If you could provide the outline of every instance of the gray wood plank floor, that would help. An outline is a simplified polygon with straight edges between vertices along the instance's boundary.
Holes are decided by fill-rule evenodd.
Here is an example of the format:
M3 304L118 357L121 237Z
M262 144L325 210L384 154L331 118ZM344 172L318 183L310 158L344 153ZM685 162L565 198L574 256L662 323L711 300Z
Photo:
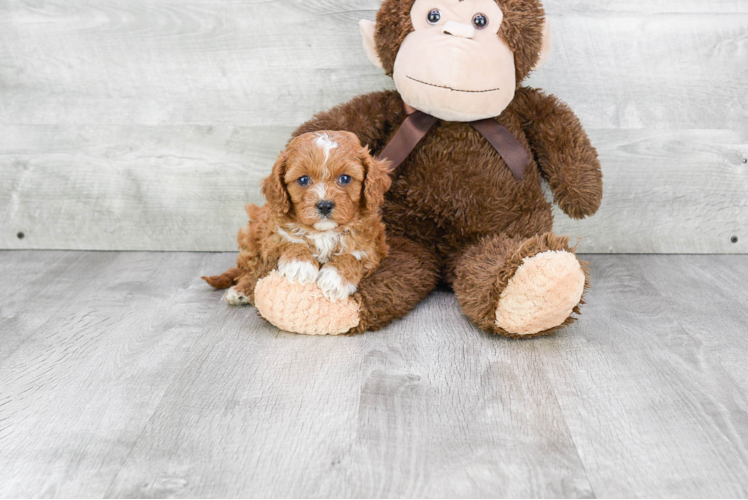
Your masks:
M482 334L462 316L451 293L436 292L409 316L385 330L355 337L313 338L279 332L247 308L229 308L197 278L232 264L233 254L2 252L0 258L0 497L441 497L748 497L748 256L587 256L593 265L593 286L581 321L557 336L527 341L513 341Z

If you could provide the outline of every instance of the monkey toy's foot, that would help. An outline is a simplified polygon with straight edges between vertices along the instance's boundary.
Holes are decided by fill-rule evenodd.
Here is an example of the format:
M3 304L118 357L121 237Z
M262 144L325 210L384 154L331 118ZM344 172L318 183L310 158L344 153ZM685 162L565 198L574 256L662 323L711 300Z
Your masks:
M501 293L495 313L496 327L512 336L524 337L550 333L559 328L572 322L572 313L578 312L586 282L586 272L573 252L562 250L550 250L521 259L521 263Z
M258 281L254 291L255 306L263 317L275 326L288 332L309 335L338 335L346 333L360 324L359 306L351 296L344 300L332 301L325 297L322 291L316 283L299 284L288 281L274 270L270 275Z
M527 338L549 334L576 321L572 314L580 314L583 294L588 285L588 275L585 265L578 260L568 238L547 233L527 238L507 238L501 235L487 237L465 250L454 264L454 275L453 288L463 312L484 331L515 338Z

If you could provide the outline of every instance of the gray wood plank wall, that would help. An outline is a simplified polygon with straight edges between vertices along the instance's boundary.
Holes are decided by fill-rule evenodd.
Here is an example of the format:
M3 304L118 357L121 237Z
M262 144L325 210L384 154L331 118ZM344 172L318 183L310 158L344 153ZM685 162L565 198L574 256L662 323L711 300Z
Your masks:
M391 81L368 63L360 46L357 20L374 17L379 0L303 0L218 2L205 0L0 0L0 248L118 249L133 250L233 250L236 231L244 222L243 202L261 200L258 185L295 126L316 113L359 94L392 86ZM559 215L556 230L582 237L580 248L587 252L645 252L748 253L748 28L747 0L547 0L545 4L554 27L556 45L548 65L528 81L560 96L581 116L605 164L606 197L599 215L587 221L573 222Z

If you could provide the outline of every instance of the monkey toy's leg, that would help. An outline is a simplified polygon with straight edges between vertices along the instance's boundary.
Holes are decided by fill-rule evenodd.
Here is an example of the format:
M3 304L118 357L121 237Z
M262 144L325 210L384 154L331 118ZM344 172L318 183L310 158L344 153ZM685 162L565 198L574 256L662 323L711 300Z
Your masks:
M403 317L435 288L439 273L439 262L435 254L424 247L404 237L388 235L389 254L371 276L362 280L356 293L347 300L333 302L327 299L316 284L299 284L290 282L273 273L259 281L254 291L254 304L263 316L277 327L290 332L313 335L332 335L380 329L396 319Z
M389 254L371 276L360 283L358 294L361 305L361 323L350 333L360 333L380 329L396 319L402 318L435 289L439 278L440 267L438 258L433 252L405 237L387 237L390 248Z
M489 332L517 338L525 338L549 334L575 321L571 314L579 313L584 291L589 285L589 277L584 263L580 262L569 245L568 238L547 233L527 239L511 239L498 236L488 237L465 249L450 265L450 275L458 301L464 313L481 328Z

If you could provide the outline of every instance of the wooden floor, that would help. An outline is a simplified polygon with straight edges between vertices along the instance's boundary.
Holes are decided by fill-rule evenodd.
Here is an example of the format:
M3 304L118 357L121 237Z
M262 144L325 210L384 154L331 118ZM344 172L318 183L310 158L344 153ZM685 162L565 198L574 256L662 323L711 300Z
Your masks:
M0 260L0 497L404 497L746 497L748 488L748 256L591 256L594 283L580 322L554 337L517 342L482 334L462 316L451 293L435 293L404 320L383 331L355 337L315 338L284 334L263 321L252 308L230 308L197 277L224 269L234 261L232 254L2 252Z

